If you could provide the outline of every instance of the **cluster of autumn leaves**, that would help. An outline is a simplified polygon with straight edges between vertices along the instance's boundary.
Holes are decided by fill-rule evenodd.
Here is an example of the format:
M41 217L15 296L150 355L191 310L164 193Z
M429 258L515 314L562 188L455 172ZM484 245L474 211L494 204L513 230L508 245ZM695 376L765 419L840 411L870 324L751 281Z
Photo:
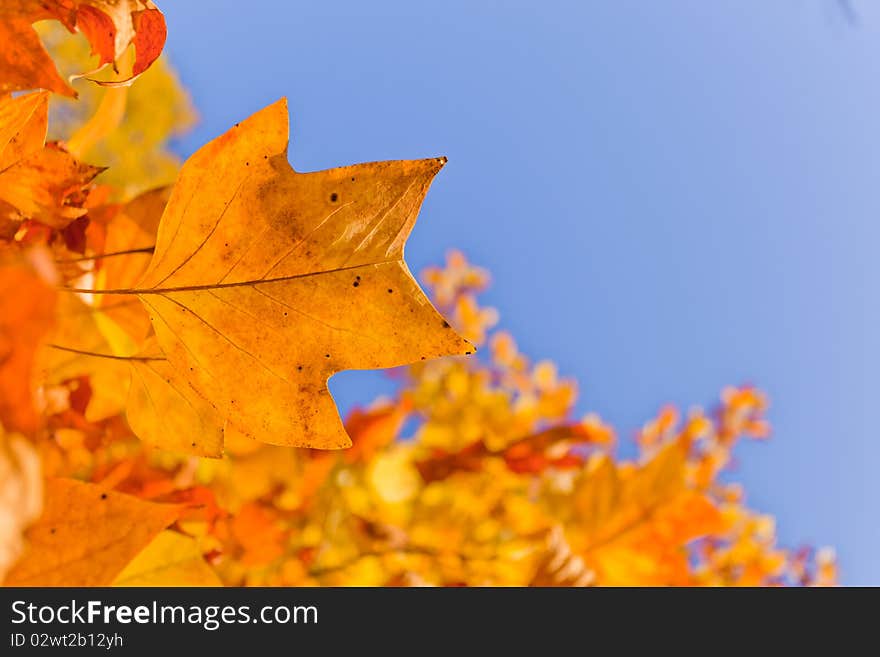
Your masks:
M772 519L747 508L742 490L725 476L738 440L767 437L766 398L755 388L727 388L712 413L694 409L684 418L668 407L637 433L637 458L616 458L616 433L594 414L574 419L577 390L549 361L530 363L507 333L494 330L498 314L477 301L489 278L458 253L422 276L437 309L410 275L401 253L425 192L444 160L385 162L299 175L286 163L287 121L285 104L276 102L191 156L170 186L163 140L191 119L163 59L164 19L149 0L14 0L0 8L0 28L17 37L0 45L0 579L8 585L826 585L837 579L833 552L778 548ZM350 415L343 426L325 384L340 369L395 367L396 393ZM50 18L78 33L94 70L76 84L81 100L57 100L73 92L55 67L73 59L68 41L32 23ZM160 104L180 108L159 132L135 146L130 137L145 131ZM64 141L46 142L50 116ZM138 102L138 85L162 91Z

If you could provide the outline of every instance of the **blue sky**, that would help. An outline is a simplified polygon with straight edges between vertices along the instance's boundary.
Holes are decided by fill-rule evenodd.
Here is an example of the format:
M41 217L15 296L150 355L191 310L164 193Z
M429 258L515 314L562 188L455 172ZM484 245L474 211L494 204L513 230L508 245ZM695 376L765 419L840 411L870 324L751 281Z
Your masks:
M202 115L198 128L177 145L182 156L281 95L289 97L292 118L291 163L302 172L362 161L447 155L451 160L432 187L406 252L413 271L441 261L448 248L459 248L493 273L494 285L487 298L528 355L554 360L581 384L580 410L596 410L628 436L665 403L712 405L725 384L754 382L772 395L773 441L741 449L737 478L746 484L752 506L775 514L783 543L829 544L837 547L846 584L880 584L880 477L875 395L880 391L880 306L876 301L880 262L875 256L880 239L880 3L851 0L858 20L850 21L834 0L726 0L484 2L474 0L283 3L271 0L213 0L209 2L165 2L171 56ZM369 400L388 383L369 373L335 376L332 388L344 409Z

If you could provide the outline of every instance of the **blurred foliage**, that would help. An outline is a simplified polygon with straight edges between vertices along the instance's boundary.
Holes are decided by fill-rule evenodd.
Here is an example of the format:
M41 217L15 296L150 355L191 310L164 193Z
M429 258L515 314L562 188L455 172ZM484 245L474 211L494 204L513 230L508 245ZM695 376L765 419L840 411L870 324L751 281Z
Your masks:
M75 99L56 95L51 99L49 139L67 142L72 153L84 161L109 168L98 178L98 182L111 186L117 199L131 198L146 189L173 183L181 161L169 150L169 142L192 128L197 117L189 95L181 84L167 57L163 55L129 87L110 88L100 87L82 77L72 83L79 97ZM90 47L84 36L71 34L56 21L38 23L38 30L62 75L67 76L94 68L97 60L90 55ZM71 147L71 142L96 115L96 127L87 139L80 139L78 148ZM111 79L114 72L109 67L96 77Z

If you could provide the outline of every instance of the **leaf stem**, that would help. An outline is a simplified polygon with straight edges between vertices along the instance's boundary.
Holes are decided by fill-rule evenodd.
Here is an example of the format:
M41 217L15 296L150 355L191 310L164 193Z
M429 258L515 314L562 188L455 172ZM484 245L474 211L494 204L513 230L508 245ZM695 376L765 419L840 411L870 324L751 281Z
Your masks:
M48 344L47 346L58 350L92 357L116 360L129 361L137 361L141 362L148 361L156 361L167 360L166 358L154 357L120 356L109 354L105 354L77 349L54 344Z
M56 264L66 264L97 260L118 256L142 253L153 253L155 248L154 246L140 248L123 250L113 252L109 252L92 256L84 256L76 258L62 259L55 259Z
M333 269L316 271L271 278L262 278L226 283L215 283L169 287L157 287L138 289L100 289L74 288L61 286L57 289L68 292L86 294L146 295L160 295L177 292L212 290L228 288L243 287L296 280L322 275L326 275L389 264L402 262L399 258L339 267Z

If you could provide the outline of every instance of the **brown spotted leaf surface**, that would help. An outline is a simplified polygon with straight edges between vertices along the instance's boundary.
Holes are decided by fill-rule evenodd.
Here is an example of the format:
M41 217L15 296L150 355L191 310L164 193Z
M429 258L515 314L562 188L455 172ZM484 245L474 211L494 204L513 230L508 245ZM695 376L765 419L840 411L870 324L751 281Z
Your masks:
M327 387L327 379L339 370L388 368L441 356L470 353L474 348L454 332L425 296L404 263L403 249L431 181L446 161L442 158L361 164L312 173L296 173L287 162L288 120L285 100L269 106L196 152L184 165L160 223L154 256L136 291L149 312L158 342L171 367L164 381L181 398L196 396L208 401L232 426L263 443L332 449L351 445ZM193 452L206 452L193 431ZM164 422L158 402L153 422Z

